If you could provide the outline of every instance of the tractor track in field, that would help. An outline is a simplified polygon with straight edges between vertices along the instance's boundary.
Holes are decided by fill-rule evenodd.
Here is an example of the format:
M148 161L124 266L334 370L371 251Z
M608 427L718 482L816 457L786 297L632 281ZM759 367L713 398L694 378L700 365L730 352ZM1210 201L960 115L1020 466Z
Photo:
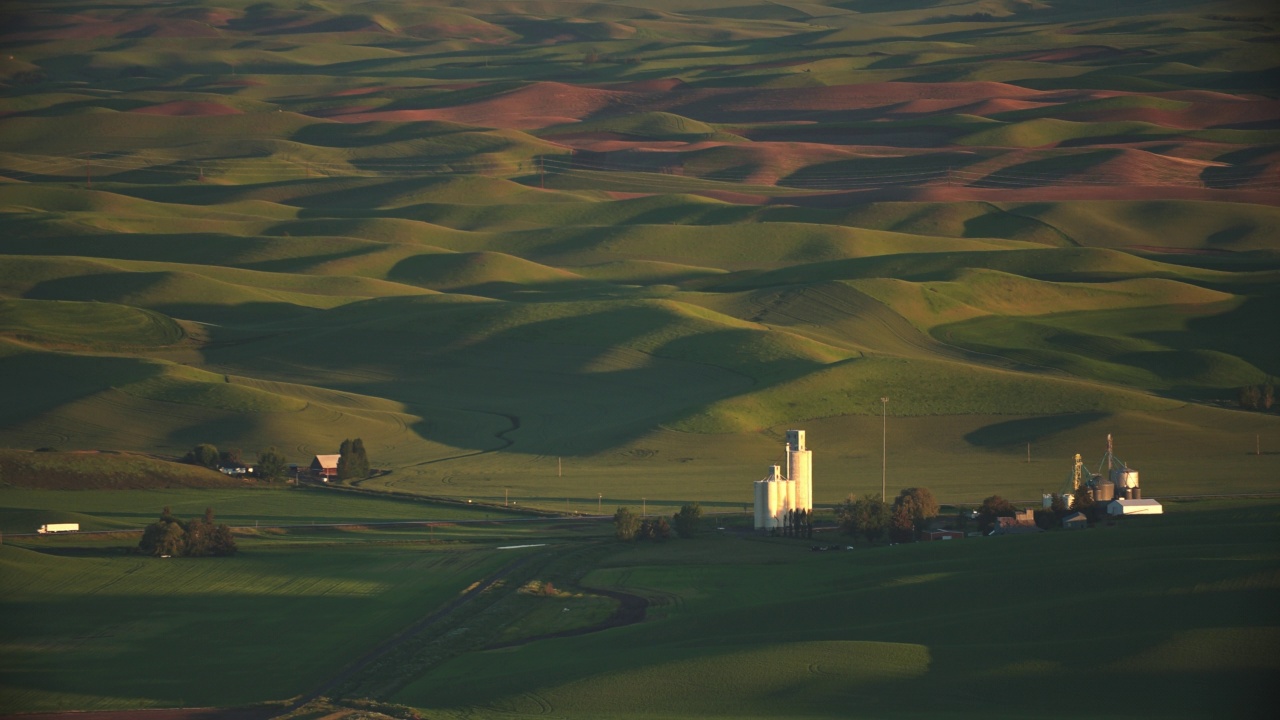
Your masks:
M647 598L638 595L617 591L592 588L584 588L587 592L617 600L620 604L613 614L601 622L588 626L528 637L512 641L493 644L486 646L486 650L520 646L542 640L579 636L639 623L645 619L649 602Z
M537 557L541 553L531 553L508 564L481 582L469 588L445 605L415 622L375 647L299 698L278 714L287 714L323 696L355 677L359 673L381 660L405 642L445 619L461 607Z

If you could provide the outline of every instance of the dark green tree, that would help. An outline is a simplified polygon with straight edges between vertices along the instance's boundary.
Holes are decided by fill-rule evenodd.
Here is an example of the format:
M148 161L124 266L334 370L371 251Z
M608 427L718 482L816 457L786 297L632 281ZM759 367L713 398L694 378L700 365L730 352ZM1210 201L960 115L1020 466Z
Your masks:
M257 477L270 481L278 480L284 477L288 469L287 459L274 448L274 446L258 452L258 460L256 468Z
M1265 411L1270 411L1273 407L1275 403L1275 386L1269 379L1261 388L1259 404L1261 409Z
M1060 522L1059 518L1051 508L1040 508L1035 510L1033 514L1035 525L1043 530L1050 530L1060 526Z
M629 542L635 539L640 529L640 518L633 513L629 508L623 507L619 507L614 515L615 535L618 540Z
M682 538L693 538L697 533L703 512L699 503L684 504L680 510L674 514L673 519L676 534Z
M1058 520L1071 512L1067 499L1063 496L1056 493L1051 496L1050 509Z
M217 556L225 556L234 555L238 549L230 528L225 524L219 524L214 529L210 545L210 554Z
M853 502L851 507L852 519L852 525L857 533L873 544L884 535L889 525L889 514L888 507L878 494L874 495L869 494Z
M203 517L186 522L174 517L166 505L159 520L146 527L138 546L139 552L156 556L181 557L222 556L234 554L237 549L229 527L225 524L215 525L212 508L207 508Z
M996 517L1014 517L1017 513L1016 508L1008 501L998 495L993 495L983 500L978 510L977 521L979 528L983 535L987 534L996 523Z
M365 446L361 438L354 438L352 445L352 452L355 462L354 470L360 479L368 476L370 472L370 464Z
M637 536L639 540L651 540L657 542L663 542L671 538L671 527L665 517L660 516L653 518L649 518L642 520Z
M844 502L834 507L834 512L838 529L843 535L855 536L857 533L855 506L856 500L851 493Z
M184 458L184 462L191 464L199 465L213 469L217 468L219 460L219 453L216 447L210 444L202 443L193 447Z
M1084 514L1091 525L1097 521L1098 504L1095 499L1092 489L1083 485L1073 493L1072 509Z
M186 544L185 531L181 523L175 522L171 523L163 523L164 527L156 546L156 555L175 557L184 555Z
M343 481L350 480L358 480L367 477L369 473L369 463L362 439L357 438L353 439L347 439L342 442L339 449L340 457L338 463L338 479Z
M1245 409L1252 410L1259 410L1262 406L1263 398L1263 394L1259 386L1249 385L1240 388L1237 399L1240 406Z

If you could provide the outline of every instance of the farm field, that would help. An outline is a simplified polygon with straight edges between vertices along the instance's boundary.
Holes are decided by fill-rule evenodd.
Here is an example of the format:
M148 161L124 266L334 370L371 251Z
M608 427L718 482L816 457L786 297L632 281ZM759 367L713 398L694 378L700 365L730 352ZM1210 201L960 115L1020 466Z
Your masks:
M0 691L0 713L273 703L272 712L321 689L335 704L364 697L444 717L917 717L986 715L1250 716L1276 672L1276 494L1280 492L1280 337L1280 11L1259 0L812 0L323 0L15 0L0 7ZM1084 533L821 553L740 532L754 482L778 461L787 429L805 428L814 456L814 501L822 514L849 496L923 485L945 504L975 505L994 493L1028 506L1065 487L1077 452L1096 470L1109 439L1169 514ZM271 448L301 466L360 437L377 472L341 491L248 481L173 462L203 442L251 460ZM231 560L155 562L122 551L164 508L235 525L244 552ZM608 542L608 524L582 519L624 507L667 516L695 500L725 528L696 540L630 547ZM434 612L445 614L370 666L333 681L354 659ZM49 522L79 522L79 536L25 537ZM639 597L649 604L644 624L630 625Z
M859 543L853 551L810 553L808 541L761 537L706 526L696 539L627 545L583 529L542 535L551 546L495 551L506 529L439 544L419 531L366 532L352 545L329 533L242 538L242 552L231 559L163 560L128 555L82 541L77 551L56 537L4 545L5 711L277 703L309 691L358 654L509 562L534 561L476 605L339 688L339 697L372 697L436 717L508 717L549 713L561 717L961 717L1002 712L987 703L1032 704L1043 701L1044 683L1078 682L1116 718L1148 711L1171 717L1264 717L1275 671L1276 569L1280 564L1275 500L1168 502L1168 513L1077 532L875 547ZM582 588L619 591L648 599L644 622L583 635L538 639L548 632L579 627L609 613L609 601ZM171 656L154 653L157 637L182 637L189 669L174 673ZM1042 710L1050 717L1077 717L1077 708L1054 706ZM72 657L31 650L66 649Z

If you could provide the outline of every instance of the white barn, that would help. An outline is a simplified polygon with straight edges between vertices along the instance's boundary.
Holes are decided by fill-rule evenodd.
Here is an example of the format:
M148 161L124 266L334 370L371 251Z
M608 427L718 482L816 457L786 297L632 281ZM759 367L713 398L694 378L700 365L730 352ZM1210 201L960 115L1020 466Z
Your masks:
M1145 514L1150 515L1163 514L1163 509L1160 503L1152 499L1122 499L1113 500L1107 507L1107 515L1132 515Z

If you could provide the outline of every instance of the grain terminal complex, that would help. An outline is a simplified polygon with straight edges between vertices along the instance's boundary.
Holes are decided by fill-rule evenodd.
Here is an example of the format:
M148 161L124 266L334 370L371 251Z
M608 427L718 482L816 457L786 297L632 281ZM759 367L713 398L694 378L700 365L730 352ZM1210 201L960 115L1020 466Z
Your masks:
M812 511L812 453L805 448L805 430L788 430L786 434L786 458L787 474L783 478L780 465L770 466L769 473L766 477L754 483L754 529L770 529L782 527L786 524L787 512L794 510Z

